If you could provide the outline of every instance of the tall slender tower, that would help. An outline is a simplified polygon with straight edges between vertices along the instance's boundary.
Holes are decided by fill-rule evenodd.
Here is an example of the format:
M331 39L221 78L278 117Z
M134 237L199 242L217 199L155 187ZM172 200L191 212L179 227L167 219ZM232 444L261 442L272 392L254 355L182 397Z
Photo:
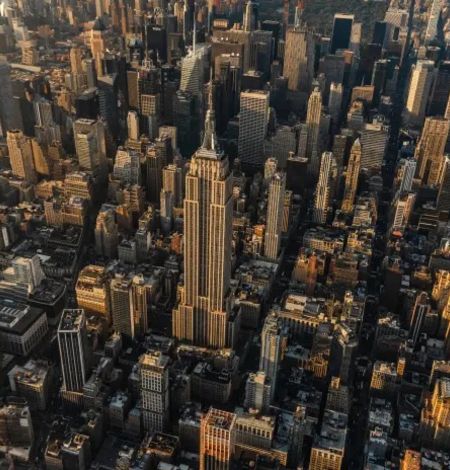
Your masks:
M239 123L238 154L242 163L255 166L262 166L263 162L264 148L264 142L267 132L267 127L269 119L269 108L270 96L269 92L261 90L247 90L240 93L240 114Z
M173 335L178 338L189 341L197 345L219 348L231 346L231 335L229 320L229 291L231 271L232 201L232 178L229 168L229 161L219 149L215 132L215 113L210 92L209 99L209 109L206 116L203 143L192 157L185 185L184 214L184 285L181 296L181 302L174 311L173 320Z
M341 208L343 212L348 213L352 212L356 194L358 183L361 160L362 148L358 138L354 143L352 147L348 164L346 170L344 194Z
M169 395L169 357L163 354L159 351L149 351L140 357L139 361L140 369L140 385L142 414L144 429L149 432L159 432L164 430L169 416L169 404L170 400Z
M63 388L62 388L64 399L73 403L79 403L82 399L82 389L88 377L89 369L88 345L85 314L83 309L65 309L62 314L58 329L58 339L63 379Z
M253 8L254 4L253 5L252 0L249 0L246 6L246 7L243 20L243 30L249 32L253 31L255 28L255 20Z
M283 212L285 193L285 188L286 178L284 172L276 172L272 178L269 185L269 190L265 238L264 247L264 256L273 260L277 260L281 239Z
M424 184L429 185L437 185L439 181L440 172L444 159L445 149L450 130L450 120L440 117L433 116L426 118L420 140L416 148L415 156L418 163L419 176Z
M37 177L34 166L31 140L25 137L21 130L12 130L7 132L7 144L11 167L14 175L21 177L30 182L35 182Z
M430 60L419 60L413 67L406 104L406 118L409 124L418 126L422 125L425 117L426 105L428 101L433 81L434 71L434 62Z
M320 224L326 223L332 201L334 189L338 172L336 160L334 157L332 152L324 152L321 159L320 173L315 195L313 214L313 221Z
M310 161L308 162L310 173L315 177L317 177L320 165L320 144L319 140L320 136L320 127L322 104L322 98L320 90L317 86L312 93L308 101L308 105L306 123L307 134L306 151L306 157Z
M315 52L314 37L311 30L304 25L297 25L288 30L286 34L286 41L284 59L284 65L283 74L288 80L288 89L294 91L310 92L312 81L314 74L314 58Z
M266 317L262 331L261 338L261 350L260 355L259 370L264 372L266 376L271 377L272 382L271 393L271 399L273 399L275 392L278 368L282 358L287 336L285 328L281 324L280 320L275 313L271 313Z

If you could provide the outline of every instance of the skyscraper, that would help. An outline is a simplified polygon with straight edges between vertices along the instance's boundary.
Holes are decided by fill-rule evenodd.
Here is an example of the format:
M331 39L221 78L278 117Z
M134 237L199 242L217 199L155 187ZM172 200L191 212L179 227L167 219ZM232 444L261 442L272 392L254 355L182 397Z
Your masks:
M261 334L261 350L260 355L259 370L264 372L266 376L271 378L272 382L271 393L271 400L273 399L277 383L277 376L279 365L282 359L286 343L287 337L286 331L275 313L271 313L266 317Z
M122 334L128 339L134 339L137 333L137 322L134 313L132 299L131 280L117 275L110 283L110 294L111 298L110 302L111 306L111 318L113 327L115 331Z
M201 421L200 432L200 470L231 470L231 461L234 453L235 441L235 436L236 414L217 409L211 408Z
M254 30L256 25L254 10L254 5L252 1L253 0L249 0L247 3L245 10L243 21L243 30L247 32L250 32Z
M416 172L417 162L415 159L410 158L408 159L401 159L398 166L397 171L397 177L399 181L398 192L401 193L405 191L409 191L411 190L414 178Z
M36 182L37 177L34 166L32 149L31 140L25 137L22 131L18 130L12 130L7 132L7 143L10 162L13 174L30 182Z
M322 107L322 98L320 90L317 86L309 97L306 121L306 130L307 134L306 147L306 155L304 155L308 160L310 174L315 178L318 176L320 164L320 126Z
M305 25L292 28L287 31L285 49L283 74L288 80L288 89L292 91L300 91L308 93L310 90L314 73L314 60L315 50L314 37L312 31Z
M42 270L39 256L36 254L29 257L16 256L11 263L14 270L15 279L17 283L23 284L27 285L29 293L32 293L40 284L45 277L44 273Z
M257 167L262 166L264 159L264 142L267 132L267 127L269 119L269 92L260 90L248 90L241 92L240 99L239 133L238 144L238 155L242 163L250 166Z
M278 259L278 253L280 248L282 227L283 211L285 192L286 177L284 172L276 172L272 178L269 185L268 203L267 208L266 226L264 246L264 256L275 261Z
M93 170L106 160L106 144L104 124L99 120L87 119L81 118L74 121L73 128L76 152L80 166L84 169Z
M434 116L445 116L446 105L450 98L450 61L448 60L440 63L434 80L433 87L428 109L428 114Z
M426 107L432 86L434 73L434 62L430 60L418 60L416 64L413 67L411 75L408 94L406 102L405 113L405 119L410 125L421 126L425 117Z
M341 113L343 97L343 87L341 83L331 82L328 103L328 110L330 114L332 121L333 128L337 130L339 125Z
M13 115L13 95L11 83L10 72L11 69L8 63L2 57L0 60L0 136L5 136L7 131L13 128L13 127L19 123L14 122Z
M446 156L441 169L439 184L439 190L437 200L437 206L438 210L447 213L450 211L450 157Z
M362 151L361 160L361 168L368 169L381 169L383 163L388 141L388 128L381 123L376 122L365 124L364 126L360 131L360 139Z
M210 93L210 108L207 113L203 143L193 156L186 176L184 208L184 283L180 303L173 313L173 333L175 337L201 345L216 348L230 346L231 336L229 321L229 291L231 271L232 201L232 176L229 169L228 159L218 148L215 130L215 114Z
M147 174L147 197L151 202L158 203L162 186L163 168L166 165L171 154L172 146L171 148L170 138L166 137L155 139L155 143L149 146L147 150L146 160Z
M82 398L82 389L88 377L89 371L89 356L85 314L83 309L65 309L62 314L58 329L58 340L63 380L63 395L66 400L73 403L79 403Z
M258 410L262 412L267 412L268 408L269 408L272 394L271 390L272 386L271 378L266 375L264 371L257 371L259 372L249 374L246 383L244 407Z
M182 207L183 201L183 172L182 168L174 164L170 164L163 168L163 187L164 191L171 192L174 197L174 203L175 207Z
M78 306L84 309L89 313L94 313L109 319L110 311L110 305L109 290L107 284L109 281L104 267L93 265L87 265L79 273L75 288L77 302Z
M352 33L352 28L354 19L354 15L342 14L335 14L333 23L333 27L330 44L330 53L335 54L336 50L341 49L348 49L350 45L350 41Z
M440 117L427 117L422 132L421 137L415 151L415 157L418 163L418 170L419 176L424 184L429 185L437 185L439 181L440 172L444 159L445 149L450 130L450 120Z
M360 141L358 138L354 143L352 147L349 160L345 174L345 181L344 194L341 208L343 212L348 213L352 212L354 204L358 184L361 160L361 156L362 150Z
M332 152L324 152L322 155L319 178L314 199L313 221L320 224L325 224L332 209L332 203L335 185L338 174L337 164Z
M438 31L438 25L441 11L443 4L442 0L433 0L429 9L429 13L427 26L425 34L425 38L428 43L436 39Z
M137 112L135 111L129 111L127 116L127 120L128 138L134 140L138 140L139 138L139 116Z
M95 232L95 242L96 252L98 255L110 258L114 258L117 256L118 236L118 227L116 223L115 211L115 207L107 204L104 204L101 208L96 219Z
M141 180L141 173L140 154L133 150L119 147L117 151L113 169L113 176L119 180L124 184L140 184Z
M426 316L431 310L430 300L428 294L425 292L421 292L416 298L411 317L409 332L409 336L412 341L414 347L415 346L422 330L425 320Z
M169 417L169 357L158 351L150 351L141 356L139 360L140 370L140 377L141 409L144 429L149 433L164 431Z

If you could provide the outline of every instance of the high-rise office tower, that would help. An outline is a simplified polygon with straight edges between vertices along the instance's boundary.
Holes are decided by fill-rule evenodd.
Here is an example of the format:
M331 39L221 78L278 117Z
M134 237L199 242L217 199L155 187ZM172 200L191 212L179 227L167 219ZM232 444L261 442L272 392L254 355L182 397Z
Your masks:
M75 74L83 73L82 62L82 52L80 48L80 47L75 46L70 48L69 56L71 72Z
M190 93L200 99L202 94L203 84L204 65L205 63L207 51L205 47L194 47L182 60L181 67L180 91Z
M198 98L190 93L178 90L174 96L173 109L173 120L178 132L178 141L181 154L186 158L190 157L197 147L199 143L200 127L200 118Z
M242 163L254 167L262 166L264 157L264 140L266 136L269 117L269 92L260 90L248 90L241 92L240 101L239 133L238 142L238 155Z
M65 309L62 314L58 329L58 340L63 380L63 397L69 401L75 403L79 403L82 399L82 390L84 385L88 378L89 370L89 355L85 313L83 309Z
M393 206L393 210L391 230L394 231L398 230L403 231L408 224L410 216L412 212L416 198L416 193L412 192L405 192L401 193L399 192L394 201Z
M281 242L281 238L283 214L283 209L285 194L286 177L284 172L277 172L272 178L269 184L269 189L267 209L266 225L264 245L264 256L275 261L277 260Z
M431 398L426 399L421 415L419 434L422 445L435 448L440 451L445 450L446 451L450 450L450 404L448 398L450 391L450 379L447 377L442 377L436 381Z
M76 152L81 167L85 169L93 170L105 161L106 157L106 147L105 128L103 122L99 120L81 118L74 121L73 128Z
M77 93L88 87L87 78L88 80L87 74L83 65L82 51L81 51L80 47L71 47L69 54L71 68L70 79L70 84L72 91Z
M229 297L231 266L232 208L232 176L230 172L228 158L218 149L217 138L215 132L215 118L211 93L210 104L205 121L205 131L202 145L192 157L185 184L184 215L184 283L180 303L173 313L173 335L178 338L190 341L195 344L216 348L228 347L232 341L232 329L230 324Z
M116 154L113 170L113 176L124 184L140 184L141 180L141 175L140 154L133 150L119 147Z
M401 159L398 164L396 177L399 183L398 186L398 193L406 192L410 191L412 187L417 166L417 160L410 158L408 159Z
M435 77L427 114L434 116L445 116L446 106L450 98L450 61L448 60L440 63Z
M96 252L98 255L110 258L117 258L118 236L118 227L116 222L115 207L107 204L104 204L101 208L96 219L95 232L95 242Z
M139 138L140 133L139 128L139 116L137 112L135 111L129 111L127 116L127 120L128 138L132 140L138 140Z
M273 399L277 382L277 376L279 365L282 359L287 339L286 329L282 325L279 319L275 313L271 313L266 317L261 334L261 348L260 355L259 370L264 372L272 380L271 395L271 400Z
M450 130L450 120L440 117L427 117L425 122L420 139L415 152L415 157L418 163L418 170L419 176L423 183L427 185L437 185L439 181L440 171L444 158L445 149Z
M157 139L157 142L147 148L146 162L147 172L147 194L148 200L154 203L158 203L159 201L162 184L163 168L167 163L167 153L171 144L168 142L164 143L161 139Z
M111 280L110 287L110 292L111 318L113 327L115 331L122 334L128 339L134 339L138 331L138 319L135 318L132 299L131 280L123 277L124 276L117 276Z
M163 187L164 191L172 193L174 198L174 207L182 207L183 203L183 172L182 168L174 164L170 164L163 168Z
M358 138L354 143L351 149L349 161L345 173L345 181L344 194L341 208L343 212L348 213L352 212L358 185L362 150L360 141Z
M424 121L427 103L429 98L434 76L434 62L430 60L418 60L416 64L413 67L410 80L408 93L405 110L405 118L408 123L415 126L421 126Z
M164 431L169 417L169 357L158 351L150 351L141 356L139 360L140 370L140 378L141 408L143 424L145 430L150 433Z
M300 26L289 29L286 34L283 75L288 79L288 89L292 91L299 91L307 93L310 91L314 74L315 45L313 33L305 24Z
M39 126L50 126L54 124L53 117L52 107L52 103L48 100L44 98L40 98L33 101L33 108L35 117L36 125Z
M409 336L414 346L416 345L424 324L425 318L431 310L430 298L426 292L422 292L417 295L416 299L411 316L410 326L409 331Z
M388 127L378 122L365 124L360 131L360 140L362 149L361 164L361 168L368 169L381 169L383 163L388 141Z
M337 130L339 126L340 118L342 109L343 93L343 87L341 83L331 82L328 103L328 110L332 120L332 124L333 128Z
M174 194L170 191L166 191L162 188L160 195L160 218L162 230L164 234L169 234L172 227L172 223L174 203Z
M333 23L333 27L330 44L330 53L335 54L336 50L341 49L348 49L350 45L350 39L351 39L353 23L354 19L354 15L342 14L335 14Z
M247 408L258 410L263 413L266 413L270 405L271 397L272 396L271 391L272 385L271 378L266 375L262 370L255 373L250 373L246 382L244 406Z
M0 136L5 136L7 131L13 128L14 123L12 109L13 111L13 95L10 76L10 66L2 57L0 60Z
M34 166L31 140L25 137L22 131L18 130L12 130L7 132L7 143L10 162L13 174L30 182L36 182L37 177Z
M350 152L353 133L350 129L343 129L340 134L335 135L333 143L332 150L339 172L343 170L345 162L347 162L348 157Z
M236 414L216 409L210 408L207 414L202 418L200 428L200 470L230 470L234 453L236 426Z
M425 39L427 43L431 42L436 39L438 32L438 25L441 12L443 5L442 0L433 0L429 9L429 13L426 31L425 34Z
M78 306L82 308L89 313L93 313L109 319L110 311L110 301L108 284L109 282L105 268L101 266L89 265L80 270L75 287L76 297Z
M103 59L105 51L105 39L104 37L106 29L101 19L97 18L90 33L90 47L92 56L95 62L95 68L97 76L103 76L104 74Z
M322 155L319 178L316 189L314 201L313 218L313 222L321 224L325 224L332 209L332 202L338 174L338 168L332 152L324 152Z
M446 156L444 161L442 165L439 182L439 190L437 200L437 207L439 211L447 213L450 211L450 157Z
M322 98L320 90L317 86L309 97L306 121L306 154L301 156L308 158L310 175L311 174L315 179L318 175L320 164L320 127L322 111Z

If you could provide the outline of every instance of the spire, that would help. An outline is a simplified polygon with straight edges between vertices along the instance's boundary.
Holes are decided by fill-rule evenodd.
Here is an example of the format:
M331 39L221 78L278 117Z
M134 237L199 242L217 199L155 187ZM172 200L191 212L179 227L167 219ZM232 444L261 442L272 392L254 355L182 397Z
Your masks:
M195 1L194 5L193 20L193 52L195 55L196 49L196 7L197 5Z
M253 5L252 0L249 0L246 6L246 8L244 18L243 27L244 31L248 31L249 32L253 30Z
M213 94L213 82L212 77L209 84L208 105L208 109L206 113L204 129L204 135L202 144L202 148L213 151L218 149L217 139L215 127L215 114Z
M304 9L304 4L303 0L298 0L297 5L295 9L295 15L294 26L295 28L299 28L301 26L303 13Z

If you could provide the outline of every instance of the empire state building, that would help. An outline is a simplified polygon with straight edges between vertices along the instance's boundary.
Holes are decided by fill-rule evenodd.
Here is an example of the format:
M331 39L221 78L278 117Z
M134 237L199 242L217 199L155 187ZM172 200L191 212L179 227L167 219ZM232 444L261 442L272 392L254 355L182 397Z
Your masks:
M232 225L232 181L228 158L219 150L215 130L215 113L210 90L209 105L205 122L205 131L202 144L192 157L185 184L186 192L184 202L184 284L179 305L173 310L173 336L199 346L214 348L230 347L233 342L234 330L230 312L230 292Z

